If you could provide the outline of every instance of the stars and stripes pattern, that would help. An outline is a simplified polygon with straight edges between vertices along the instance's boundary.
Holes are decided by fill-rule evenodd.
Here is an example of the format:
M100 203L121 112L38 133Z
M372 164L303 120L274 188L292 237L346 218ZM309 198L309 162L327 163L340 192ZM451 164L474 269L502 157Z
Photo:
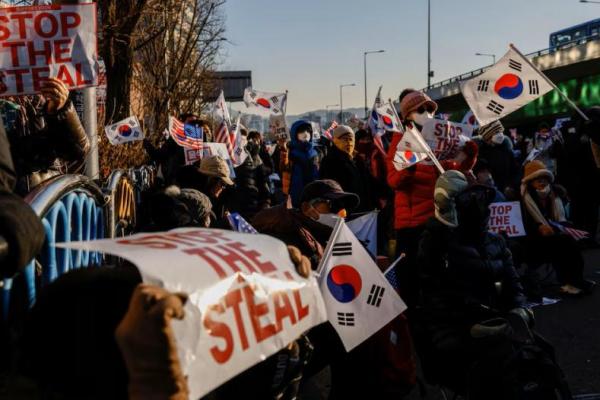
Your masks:
M229 224L234 231L242 233L254 234L258 234L258 231L251 225L238 213L232 213L227 216Z
M570 236L577 241L590 237L590 233L586 231L580 230L562 225L562 224L551 221L549 221L550 224L563 233L568 235Z
M215 143L225 143L226 147L231 159L233 160L234 154L233 149L233 145L231 140L231 136L229 128L227 123L224 119L219 125L219 127L215 136Z
M187 124L185 124L174 117L169 117L169 134L179 146L195 149L203 149L203 131L201 127Z
M395 290L399 290L399 281L396 270L395 265L392 265L384 274L384 275L390 284Z
M323 135L329 139L329 140L333 140L333 132L334 130L338 125L337 121L333 120L335 121L332 121L331 125L328 129L324 131Z
M230 116L223 90L222 90L214 105L214 114L216 121L219 121L219 125L215 137L215 142L225 144L230 157L233 161L234 152L230 129L231 121Z

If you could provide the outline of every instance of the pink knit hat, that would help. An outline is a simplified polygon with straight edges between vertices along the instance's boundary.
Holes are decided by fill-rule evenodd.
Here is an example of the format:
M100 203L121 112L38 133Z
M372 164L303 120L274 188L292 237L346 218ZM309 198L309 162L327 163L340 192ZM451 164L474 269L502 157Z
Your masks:
M406 95L402 100L400 104L401 115L403 119L406 119L411 113L415 111L420 107L425 105L429 105L434 108L434 114L438 108L437 104L428 96L424 93L419 91L415 91Z

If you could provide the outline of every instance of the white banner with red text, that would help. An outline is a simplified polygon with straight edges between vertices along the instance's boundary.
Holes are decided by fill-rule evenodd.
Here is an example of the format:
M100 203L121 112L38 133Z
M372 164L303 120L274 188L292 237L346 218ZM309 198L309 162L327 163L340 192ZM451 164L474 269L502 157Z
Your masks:
M0 8L0 96L22 95L40 93L43 83L49 78L58 78L70 89L87 87L97 85L98 66L96 8L95 2L75 5L53 5Z
M57 246L113 254L131 261L141 272L144 282L161 286L171 291L188 293L185 320L173 322L180 360L187 376L191 399L196 399L208 393L241 372L262 361L287 345L308 329L327 320L325 307L315 278L305 279L298 275L289 257L287 249L283 242L266 235L252 235L214 229L184 228L163 233L139 234L124 238L61 244Z

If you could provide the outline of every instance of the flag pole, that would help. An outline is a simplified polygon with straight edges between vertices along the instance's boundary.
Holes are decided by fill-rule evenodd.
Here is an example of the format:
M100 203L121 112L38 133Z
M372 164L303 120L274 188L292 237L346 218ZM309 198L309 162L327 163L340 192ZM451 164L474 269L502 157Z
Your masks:
M549 85L553 87L566 102L586 121L589 121L589 117L564 93L558 88L556 84L552 81L529 60L529 58L525 56L511 43L509 47L522 57L530 66L540 74Z
M427 143L425 142L420 133L415 137L426 150L427 155L437 168L442 175L445 171L445 170ZM391 99L389 99L390 104L396 118L400 124L401 128L405 133L405 129L401 122L400 118Z
M317 268L315 273L317 277L320 277L322 270L326 263L330 259L332 249L334 245L340 230L341 230L344 220L342 217L339 217L329 239L322 258Z

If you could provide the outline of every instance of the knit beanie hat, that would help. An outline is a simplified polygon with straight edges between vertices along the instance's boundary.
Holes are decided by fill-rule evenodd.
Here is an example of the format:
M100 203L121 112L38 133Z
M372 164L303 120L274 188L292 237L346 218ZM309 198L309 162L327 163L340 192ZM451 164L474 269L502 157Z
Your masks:
M405 119L413 112L423 105L429 105L434 108L434 114L438 108L437 103L434 102L429 96L422 92L418 91L414 91L406 95L402 100L400 104L400 109L402 118Z
M350 135L354 136L354 132L352 128L346 125L339 125L334 129L333 134L333 138L336 139L347 134L352 134Z
M498 120L486 125L479 128L477 134L485 141L489 140L496 134L500 132L504 132L504 127L501 122Z
M554 176L551 171L548 170L543 162L539 160L532 160L525 165L524 170L524 176L521 182L524 184L531 181L541 177L546 177L550 182L554 182Z
M434 194L435 218L448 227L458 227L458 220L456 208L455 197L469 186L464 174L455 170L448 170L441 175L436 182Z

